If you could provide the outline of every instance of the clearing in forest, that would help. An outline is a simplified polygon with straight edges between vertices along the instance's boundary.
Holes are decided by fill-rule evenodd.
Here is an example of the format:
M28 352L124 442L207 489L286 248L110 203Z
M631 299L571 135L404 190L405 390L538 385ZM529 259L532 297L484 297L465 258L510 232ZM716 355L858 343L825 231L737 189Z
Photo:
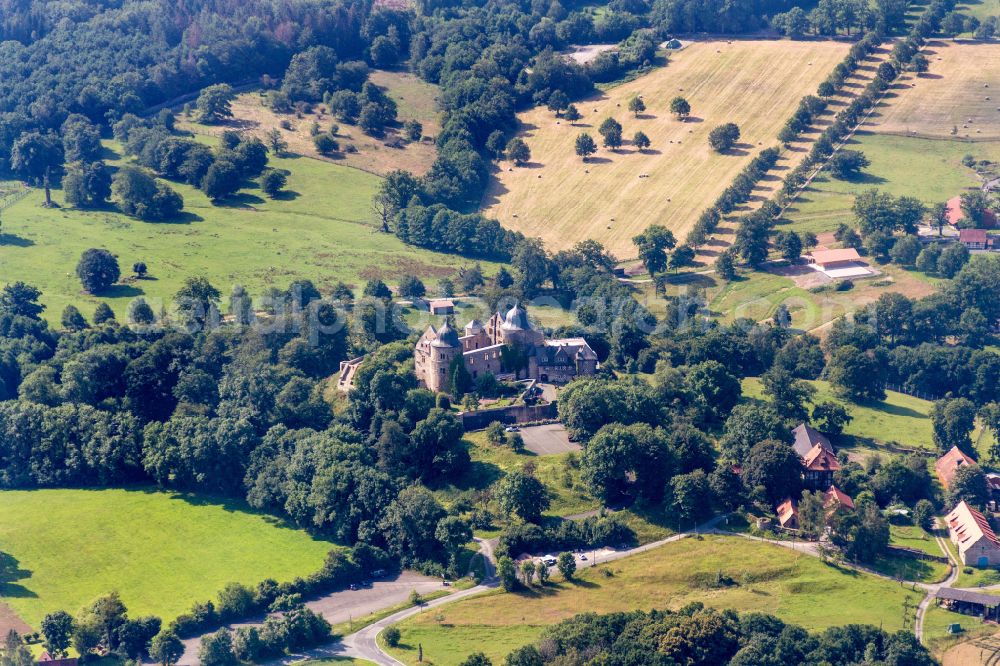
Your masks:
M521 114L522 134L531 151L531 162L521 168L503 162L484 202L485 213L510 228L544 239L551 250L565 248L584 238L598 239L621 258L635 256L631 238L653 223L664 224L682 241L702 211L712 203L757 151L777 144L777 133L804 95L811 94L847 52L848 44L835 42L749 41L699 41L671 55L669 65L576 104L584 118L574 123L558 119L543 106ZM622 123L625 143L618 151L602 148L584 164L574 151L576 135L587 131L600 146L599 124L610 116ZM731 121L739 125L742 135L738 146L725 155L711 151L707 136L714 127ZM682 123L669 112L669 105L674 96L684 96L691 104L691 116ZM631 145L631 137L640 129L651 139L651 148L641 153ZM628 109L629 99L641 94L647 110L636 118Z
M896 84L865 128L874 132L976 140L1000 138L1000 44L936 40L929 43L925 51L929 64L929 71L920 75L906 75Z
M309 113L275 113L265 103L264 91L257 90L238 94L232 104L233 118L221 126L206 127L183 117L178 118L178 127L200 134L219 135L225 129L237 129L263 138L272 129L279 129L291 153L324 160L382 175L397 169L404 169L419 175L426 173L437 157L433 139L440 131L438 103L439 88L409 73L373 70L368 80L381 88L396 102L399 127L389 127L381 138L365 134L359 126L345 123L335 118L323 104L316 104ZM313 140L314 132L328 132L334 125L337 129L335 137L342 150L330 156L323 156L316 149ZM412 142L402 140L401 124L410 119L419 121L423 127L423 140Z

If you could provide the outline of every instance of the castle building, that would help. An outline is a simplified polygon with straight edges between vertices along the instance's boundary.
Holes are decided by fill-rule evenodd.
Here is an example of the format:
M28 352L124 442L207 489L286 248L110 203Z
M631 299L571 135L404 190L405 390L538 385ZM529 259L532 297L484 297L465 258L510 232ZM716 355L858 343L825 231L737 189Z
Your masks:
M450 381L449 370L454 359L460 356L466 369L474 379L487 373L502 378L506 376L515 379L533 379L544 382L565 383L579 376L593 375L597 368L597 356L584 338L545 339L544 334L531 326L526 309L517 304L504 315L499 312L494 313L486 324L473 320L466 324L461 336L447 320L439 330L430 325L417 342L414 352L416 374L421 385L433 391L447 391Z

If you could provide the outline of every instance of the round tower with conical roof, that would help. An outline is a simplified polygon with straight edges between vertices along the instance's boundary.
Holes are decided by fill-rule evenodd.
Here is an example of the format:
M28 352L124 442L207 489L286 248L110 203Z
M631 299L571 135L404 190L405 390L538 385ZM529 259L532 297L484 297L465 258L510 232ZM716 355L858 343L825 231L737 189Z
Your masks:
M462 355L463 349L459 336L452 326L450 320L446 320L444 325L436 333L436 337L430 344L431 351L428 366L428 371L425 381L428 389L437 392L447 391L450 379L449 370L454 359Z

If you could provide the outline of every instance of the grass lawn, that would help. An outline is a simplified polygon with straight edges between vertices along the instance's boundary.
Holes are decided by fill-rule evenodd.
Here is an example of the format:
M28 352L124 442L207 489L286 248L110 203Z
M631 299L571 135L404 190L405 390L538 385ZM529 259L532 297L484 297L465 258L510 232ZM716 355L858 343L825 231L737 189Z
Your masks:
M251 512L241 503L200 496L174 494L146 490L62 490L3 491L0 496L0 549L14 567L0 581L0 600L8 604L29 624L36 627L46 613L62 609L74 613L98 596L117 589L132 616L155 614L167 622L188 609L193 602L213 599L226 583L235 581L250 585L270 577L282 582L316 571L333 545L283 525L271 517Z
M963 155L970 154L977 159L1000 160L1000 142L967 143L956 141L877 134L861 131L849 142L847 148L862 151L871 163L859 178L848 180L833 179L827 172L822 172L785 212L784 217L792 223L790 228L798 232L811 231L817 233L833 231L841 223L854 224L852 208L855 195L867 189L876 188L896 196L915 196L929 206L946 200L980 184L975 172L961 164Z
M932 427L929 415L932 406L931 402L889 390L885 401L860 405L846 401L836 396L828 382L817 380L809 382L816 390L812 402L834 401L848 408L853 418L845 428L841 441L854 439L857 444L871 443L876 444L895 443L908 448L918 448L936 451L932 436ZM759 378L745 378L742 383L744 396L753 399L763 399L763 388Z
M47 318L57 321L66 304L77 304L88 318L99 300L109 303L120 317L132 298L143 295L156 311L167 305L187 276L204 275L226 296L234 284L242 284L254 296L270 285L284 289L295 278L309 278L322 290L341 280L359 287L368 279L378 277L391 284L408 272L433 281L473 262L457 256L436 253L405 245L393 235L378 232L370 218L369 203L380 178L362 171L304 157L271 159L271 166L288 170L288 195L278 200L266 199L253 184L223 206L212 205L202 192L182 184L170 183L185 199L185 216L180 223L151 223L132 219L113 211L83 211L70 208L42 209L43 194L39 189L4 211L0 284L22 279L42 289ZM125 277L136 260L148 264L150 278L116 286L100 298L82 293L74 268L83 250L93 247L107 248L117 256ZM493 273L493 265L483 261L484 270ZM62 204L62 192L57 190L53 198Z
M579 470L567 467L565 462L568 454L539 456L529 451L516 452L505 446L495 446L487 442L485 431L478 431L465 434L473 464L463 477L455 484L436 491L441 501L446 505L454 501L463 490L487 488L507 473L522 469L526 464L535 465L535 475L546 485L550 494L551 506L547 514L554 516L565 516L589 511L600 508L600 502L588 494L582 484Z
M922 596L888 581L824 564L817 558L769 544L748 541L738 537L709 536L702 539L690 538L580 573L576 582L558 581L541 590L516 593L492 592L415 616L400 623L402 646L392 654L407 664L416 663L416 645L422 644L425 661L440 666L454 666L473 651L485 650L495 664L511 649L536 640L544 627L582 612L603 613L636 609L677 608L696 600L717 608L768 612L812 630L850 623L870 623L892 631L902 627L904 597L914 606ZM713 589L709 583L719 571L735 580L733 586Z
M946 555L941 550L934 536L922 529L921 527L913 525L890 525L890 544L919 550L933 556L941 556Z
M540 456L528 451L516 452L504 446L494 446L486 441L485 430L466 433L465 439L473 462L466 474L454 484L435 490L435 494L444 505L449 506L467 491L487 488L507 473L521 469L526 465L534 465L536 477L544 483L549 493L551 505L545 516L564 517L596 511L603 506L599 500L590 495L580 478L580 471L565 464L569 454L544 455ZM634 532L640 544L664 539L675 531L668 526L668 516L641 512L635 509L626 509L616 513ZM477 536L488 538L496 536L498 532L477 532Z
M665 225L682 240L700 212L710 205L757 151L776 144L777 133L805 93L811 93L848 50L843 42L736 41L698 41L671 55L669 64L576 104L584 117L576 123L558 120L544 106L520 114L522 134L532 153L531 163L521 168L503 162L484 201L485 213L509 227L543 239L552 250L565 249L582 238L596 238L622 259L637 256L631 238L654 222ZM573 141L583 131L600 141L596 129L606 117L614 117L622 124L626 145L615 151L603 148L585 164L574 154ZM727 155L713 152L707 142L708 132L727 121L739 124L742 142ZM692 104L691 118L682 123L669 113L669 101L681 94ZM640 129L651 139L651 149L640 154L628 140ZM626 109L629 99L643 94L647 110L637 118ZM794 165L804 152L787 152L781 166ZM574 196L552 196L553 192L572 192Z
M928 608L924 617L924 626L923 643L930 648L939 658L943 652L959 643L975 637L996 633L997 627L993 624L983 624L980 618L949 611L932 603ZM961 625L963 632L955 636L948 633L948 628L953 622ZM943 663L960 664L974 664L983 663L978 660L972 661L946 661ZM975 648L974 655L978 656L979 650Z

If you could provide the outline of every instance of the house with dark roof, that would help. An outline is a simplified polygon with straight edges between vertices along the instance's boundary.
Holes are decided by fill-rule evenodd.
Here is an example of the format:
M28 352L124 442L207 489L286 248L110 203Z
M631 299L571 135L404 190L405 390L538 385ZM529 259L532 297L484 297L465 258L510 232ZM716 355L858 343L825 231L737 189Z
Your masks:
M986 567L1000 564L1000 542L985 516L963 500L945 517L951 541L956 544L961 562L969 566Z
M834 449L828 438L818 431L805 423L800 423L792 432L794 438L793 447L800 458L804 458L817 444L833 452Z
M973 459L963 452L957 447L953 447L949 451L935 461L935 471L940 481L945 489L949 488L953 480L958 469L963 466L974 465L978 464Z

